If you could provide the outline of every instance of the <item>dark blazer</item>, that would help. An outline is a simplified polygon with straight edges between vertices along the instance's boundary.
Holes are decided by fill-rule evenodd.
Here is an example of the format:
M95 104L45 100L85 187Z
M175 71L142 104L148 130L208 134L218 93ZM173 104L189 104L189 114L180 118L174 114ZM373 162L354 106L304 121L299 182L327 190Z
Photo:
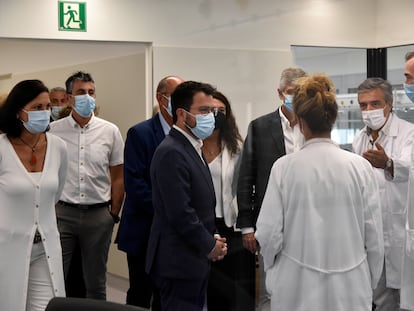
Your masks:
M150 167L154 152L165 136L160 120L159 114L156 115L150 119L137 124L129 129L127 135L124 152L124 182L126 195L120 224L116 241L120 250L132 255L138 255L146 250L153 217L152 194L152 190L150 176Z
M147 253L146 269L147 273L163 278L196 279L203 279L208 277L209 267L208 255L215 245L214 233L215 221L215 194L210 171L188 139L177 129L172 128L169 134L159 146L155 152L151 166L151 179L153 187L153 196L154 216Z
M238 207L239 211L237 221L237 227L242 228L251 227L255 227L256 222L264 196L273 163L280 157L286 154L283 131L280 117L279 109L274 112L260 117L250 122L246 139L244 143L238 182L237 197Z

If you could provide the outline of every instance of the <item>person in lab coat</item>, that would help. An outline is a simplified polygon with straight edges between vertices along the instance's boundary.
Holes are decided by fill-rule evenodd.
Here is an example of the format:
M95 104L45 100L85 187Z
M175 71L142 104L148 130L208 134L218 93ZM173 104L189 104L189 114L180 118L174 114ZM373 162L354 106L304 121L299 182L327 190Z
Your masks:
M358 133L353 142L353 151L367 159L374 169L380 192L384 235L385 257L383 273L377 288L375 289L373 299L377 311L389 311L400 310L401 269L404 250L406 210L405 206L407 197L409 168L411 163L411 152L414 136L414 125L399 118L392 113L393 101L392 87L389 82L381 78L368 78L358 86L358 99L365 127Z
M409 175L408 188L407 202L406 206L407 208L406 233L405 250L402 269L401 280L401 291L400 296L401 302L400 306L406 310L414 310L414 231L414 149L412 149L411 162L411 166ZM404 89L408 98L414 103L414 52L408 52L405 57L406 60L404 73L405 78Z
M55 205L61 194L65 180L67 168L67 145L59 138L46 132L50 121L50 101L47 87L40 80L24 80L14 86L0 110L0 129L3 133L0 137L0 250L0 310L9 311L43 311L50 300L56 296L65 296L62 256L62 252L56 220Z
M336 119L338 108L335 97L335 87L326 75L320 74L298 79L293 102L294 112L305 138L305 143L299 151L280 158L273 165L257 224L256 238L259 243L266 273L266 287L271 296L271 310L306 311L304 310L347 311L371 310L372 289L376 287L382 269L384 252L382 232L381 207L374 172L369 162L363 158L342 149L330 139L332 127Z

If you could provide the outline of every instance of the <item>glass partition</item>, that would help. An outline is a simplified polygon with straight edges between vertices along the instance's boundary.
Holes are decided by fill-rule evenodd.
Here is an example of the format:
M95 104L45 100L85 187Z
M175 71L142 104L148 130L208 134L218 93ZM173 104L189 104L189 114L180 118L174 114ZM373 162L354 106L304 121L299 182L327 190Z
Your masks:
M295 65L301 67L309 73L324 72L331 78L336 88L337 100L339 107L338 115L336 123L332 133L332 139L345 149L350 150L354 137L363 126L359 107L357 99L356 90L359 84L366 79L367 58L366 53L366 49L354 48L340 48L320 47L298 46L292 46L292 51Z

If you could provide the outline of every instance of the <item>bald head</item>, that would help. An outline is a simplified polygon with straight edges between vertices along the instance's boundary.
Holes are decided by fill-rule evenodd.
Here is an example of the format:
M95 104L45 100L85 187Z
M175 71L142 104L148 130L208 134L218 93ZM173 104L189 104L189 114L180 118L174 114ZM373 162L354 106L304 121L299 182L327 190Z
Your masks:
M162 79L161 79L157 87L156 92L156 96L157 100L160 110L160 112L169 125L172 126L173 122L172 117L168 111L168 107L169 99L171 95L174 91L176 87L184 81L182 78L175 76L168 76Z
M405 83L408 84L414 84L414 57L411 57L406 61L404 73L405 79Z

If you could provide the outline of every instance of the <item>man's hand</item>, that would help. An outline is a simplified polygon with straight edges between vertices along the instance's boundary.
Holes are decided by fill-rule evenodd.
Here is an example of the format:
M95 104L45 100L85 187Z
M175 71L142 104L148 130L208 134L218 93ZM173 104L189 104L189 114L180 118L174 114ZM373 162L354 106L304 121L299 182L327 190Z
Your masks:
M243 245L247 250L254 254L256 252L257 248L257 243L253 232L250 233L244 234L242 235Z
M377 142L375 144L377 150L373 149L368 150L364 152L362 156L370 162L373 167L383 169L386 165L386 161L388 160L388 156L386 155L385 151L381 145Z
M215 235L216 243L214 247L210 253L209 252L208 259L215 261L222 260L227 253L227 247L226 238L222 237L218 236L220 235Z

